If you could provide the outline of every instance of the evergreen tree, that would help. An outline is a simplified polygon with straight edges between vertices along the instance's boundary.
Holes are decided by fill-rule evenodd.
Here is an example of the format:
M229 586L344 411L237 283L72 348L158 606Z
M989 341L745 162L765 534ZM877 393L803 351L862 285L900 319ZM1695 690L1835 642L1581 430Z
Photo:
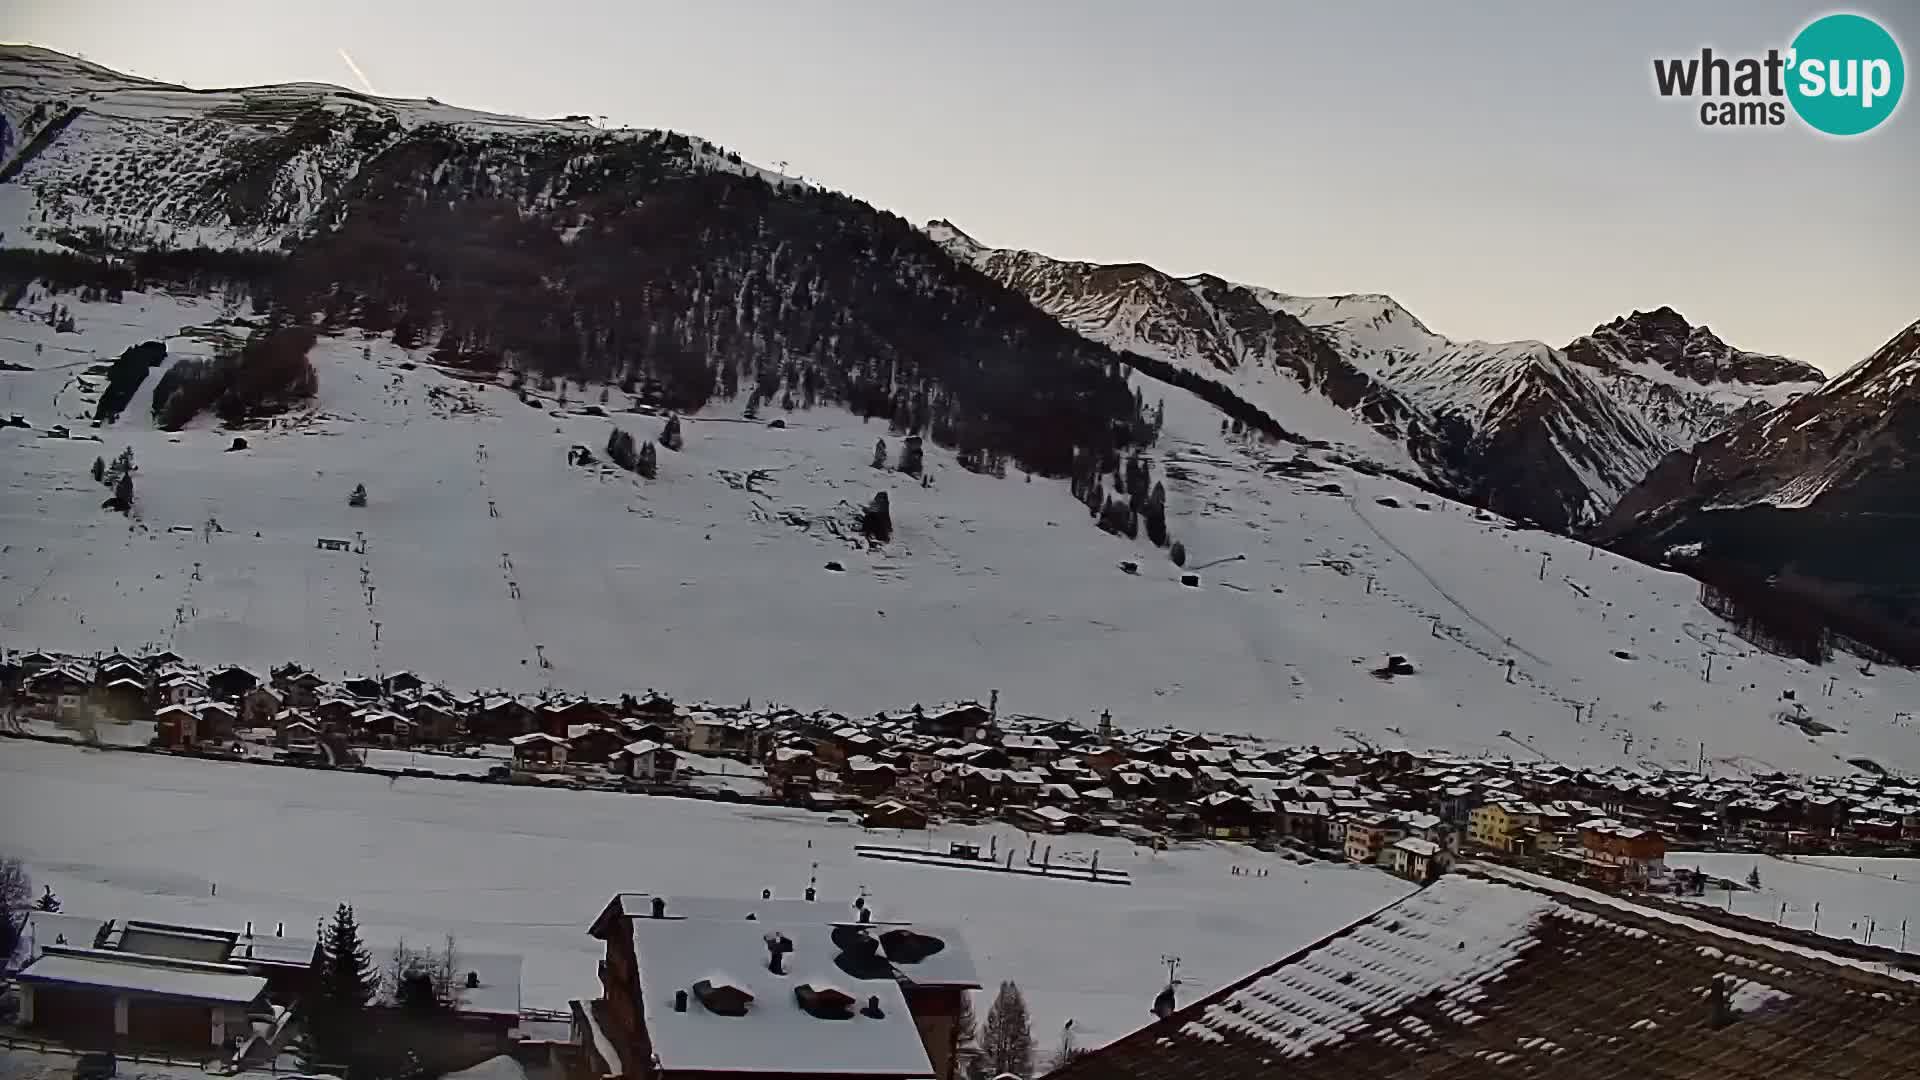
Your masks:
M364 1032L366 1011L378 989L378 975L370 954L359 935L352 908L344 902L338 906L333 921L321 933L316 961L315 984L309 995L305 1052L306 1066L351 1064L354 1049Z
M677 451L681 450L684 444L680 421L677 415L669 415L658 441L659 445L666 449Z
M123 514L130 514L134 496L131 470L119 473L114 489L114 493L109 502L110 509Z
M642 478L649 480L656 479L658 470L657 456L653 443L649 442L640 447L635 470Z
M91 476L96 483L104 483L106 468L104 460L97 456L91 467Z
M884 438L877 440L871 467L875 469L883 470L887 469L887 453Z
M1031 1077L1034 1061L1034 1050L1028 1008L1016 983L1005 981L1001 985L988 1013L981 1036L981 1056L988 1076L1010 1073L1023 1078Z
M631 434L615 426L609 437L607 448L608 457L619 467L628 471L637 471L639 455Z
M880 491L862 513L860 524L861 532L871 541L885 543L891 539L893 527L890 515L890 505L887 493Z
M1186 550L1182 541L1172 541L1169 550L1169 557L1176 566L1184 567L1187 557Z
M1761 887L1761 878L1757 864L1752 867L1746 880L1749 888L1758 889Z
M28 917L27 909L30 892L30 878L23 863L17 858L0 856L0 956L13 956Z
M364 484L356 484L349 497L349 507L363 507L367 505L368 496Z
M36 908L42 912L55 913L61 911L61 903L49 886L43 886L43 895L35 904Z
M1162 483L1155 482L1147 499L1142 515L1149 540L1157 546L1164 547L1168 540L1165 512L1165 491Z

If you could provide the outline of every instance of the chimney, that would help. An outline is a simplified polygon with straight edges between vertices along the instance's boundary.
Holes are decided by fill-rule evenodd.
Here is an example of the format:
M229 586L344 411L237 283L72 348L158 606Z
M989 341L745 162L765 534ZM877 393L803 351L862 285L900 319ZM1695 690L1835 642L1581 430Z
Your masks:
M466 978L466 984L467 988L472 989L479 988L480 984L479 976L476 971L468 971Z
M806 889L804 894L806 901L811 902L816 901L816 890L812 885Z
M867 1004L861 1011L863 1015L876 1020L883 1019L885 1014L881 1007L877 995L869 997Z
M688 991L684 989L676 991L674 999L674 1011L683 1013L687 1011L688 1005Z
M775 931L764 936L763 940L767 947L769 955L768 968L771 973L778 975L786 974L783 964L784 954L793 950L793 942L782 933Z
M278 922L276 925L275 937L282 937L284 932L284 922Z
M762 894L762 900L770 900L772 897L771 889L763 889Z
M252 938L253 934L253 929L251 920L247 920L245 926L245 931L244 936L247 938Z
M651 899L651 917L655 919L661 919L665 917L665 909L666 903L664 898L656 896Z

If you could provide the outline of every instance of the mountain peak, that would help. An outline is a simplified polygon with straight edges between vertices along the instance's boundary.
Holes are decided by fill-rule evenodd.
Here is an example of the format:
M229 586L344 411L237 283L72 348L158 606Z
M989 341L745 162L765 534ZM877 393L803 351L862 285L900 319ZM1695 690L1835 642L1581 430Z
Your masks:
M1647 364L1656 365L1668 373L1704 387L1732 384L1759 387L1823 383L1825 375L1810 365L1781 356L1738 349L1716 336L1706 324L1694 325L1672 307L1663 305L1651 311L1636 311L1596 327L1592 333L1569 344L1564 351L1571 360L1605 372L1616 372Z

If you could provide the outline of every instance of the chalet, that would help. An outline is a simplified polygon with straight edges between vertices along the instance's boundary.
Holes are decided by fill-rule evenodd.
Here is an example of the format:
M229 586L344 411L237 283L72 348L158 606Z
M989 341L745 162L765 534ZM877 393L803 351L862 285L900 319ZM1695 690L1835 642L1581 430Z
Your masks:
M125 680L136 682L144 689L147 683L148 671L133 661L116 655L105 660L96 668L94 679L96 685L104 686L116 681Z
M1001 741L1001 747L1013 765L1020 768L1028 768L1049 763L1061 754L1061 748L1055 740L1047 736L1025 735L1006 735Z
M217 701L204 701L191 705L199 715L199 735L203 742L232 739L238 725L238 710L231 705Z
M913 715L913 729L920 734L952 739L983 740L992 730L994 723L992 711L977 702L959 702L926 709L916 706Z
M1043 805L1035 807L1019 807L1009 812L1007 816L1009 821L1030 831L1056 834L1085 830L1090 824L1087 818L1058 806Z
M385 689L388 694L393 695L411 693L422 689L425 685L424 680L409 671L402 670L388 675L384 680Z
M111 1045L124 1042L172 1048L227 1048L249 1032L252 1018L273 1019L266 1001L267 980L243 965L105 949L59 945L43 947L41 954L17 974L20 990L19 1022L22 1027L86 1045Z
M344 680L340 686L348 695L365 700L376 700L384 694L384 685L378 679L362 676Z
M317 744L320 736L320 730L318 726L298 713L288 711L276 719L276 733L275 744L283 748L298 745Z
M513 749L513 760L516 767L541 767L565 764L567 745L564 740L542 732L534 732L508 739Z
M50 717L72 718L79 716L91 687L91 680L69 666L57 665L41 669L26 678L23 686L41 714Z
M605 764L630 741L624 732L610 725L596 724L571 725L566 732L566 761L578 764Z
M818 781L819 761L809 747L788 745L774 748L764 761L769 789L788 802L796 802L815 787Z
M1538 847L1536 839L1540 820L1540 808L1531 803L1515 801L1496 801L1477 807L1469 816L1468 838L1471 843L1498 851L1523 854L1535 852Z
M1435 842L1415 836L1408 836L1395 841L1384 850L1380 862L1391 872L1408 880L1423 884L1429 883L1445 870L1448 852Z
M693 713L688 716L686 747L690 752L704 754L739 755L752 756L756 745L760 741L759 734L751 725L737 718L720 716L712 713Z
M60 664L59 658L38 649L16 655L13 665L26 675L31 675Z
M457 716L451 709L426 700L418 700L407 705L402 711L413 723L416 741L437 744L451 742L457 736Z
M411 744L413 723L403 715L384 709L372 709L357 714L353 721L353 734L358 738L391 746Z
M753 1074L757 1080L860 1077L864 1080L954 1079L957 1075L959 1016L980 981L958 931L912 924L871 922L872 912L833 903L765 898L745 901L622 894L612 900L589 931L607 947L600 966L603 997L576 1005L576 1023L590 1032L582 1042L595 1074L650 1080L692 1080Z
M846 764L846 783L848 788L859 793L870 796L883 794L892 790L897 783L899 772L895 766L863 756L850 758Z
M1200 801L1195 811L1207 836L1217 839L1249 839L1260 831L1262 815L1251 799L1236 793L1220 791L1206 797Z
M139 659L149 670L159 670L170 666L185 663L185 658L171 650L164 649L159 651L145 655Z
M257 686L244 692L239 698L241 722L246 726L264 726L270 724L273 718L285 705L280 695L268 686Z
M296 671L287 674L284 678L274 680L274 686L282 694L284 704L290 707L310 708L318 704L325 681L315 674L307 671Z
M237 700L243 694L259 685L259 679L246 669L236 666L229 666L209 675L206 680L207 691L213 697L228 701Z
M671 744L677 728L659 720L640 717L623 717L614 721L615 725L625 732L629 739L637 741L651 740L665 744Z
M1280 810L1280 826L1286 836L1310 848L1323 848L1329 845L1330 809L1326 803L1315 801L1283 801Z
M542 704L534 711L538 730L561 739L567 738L569 729L590 725L603 725L612 721L612 716L607 710L584 698L565 701L550 701Z
M200 743L200 719L197 711L188 705L176 704L164 706L155 712L153 718L156 726L155 739L160 745L177 748L192 748Z
M660 783L670 783L676 779L679 766L679 756L672 747L658 740L638 740L624 745L611 757L610 766L614 772L642 781Z
M1392 818L1383 814L1371 814L1347 820L1343 844L1344 855L1350 862L1370 864L1378 862L1384 849L1405 835L1404 829Z
M312 713L324 730L333 733L345 733L354 725L356 716L361 710L361 702L347 698L327 698L322 700L313 708Z
M127 722L146 717L150 711L144 680L130 679L118 679L96 688L91 695L91 703L101 717L120 722Z
M1584 874L1610 883L1643 885L1651 878L1665 877L1665 841L1657 832L1623 825L1613 819L1599 818L1581 823L1579 827L1581 842L1580 855Z
M206 683L193 674L185 672L177 672L162 675L158 681L159 699L164 704L182 704L206 697L208 692Z
M928 827L929 819L924 811L900 801L889 799L878 803L869 808L863 816L861 825L870 829L920 830Z
M533 730L534 711L516 698L506 695L495 695L483 699L477 710L468 717L468 733L471 738L487 742L504 742Z

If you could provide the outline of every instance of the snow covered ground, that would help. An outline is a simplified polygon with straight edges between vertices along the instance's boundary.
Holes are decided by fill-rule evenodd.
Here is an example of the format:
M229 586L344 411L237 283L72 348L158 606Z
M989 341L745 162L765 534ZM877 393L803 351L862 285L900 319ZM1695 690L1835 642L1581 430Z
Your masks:
M1920 725L1898 716L1920 698L1914 673L1782 660L1746 647L1697 603L1693 582L1478 515L1395 482L1219 433L1219 414L1185 393L1149 382L1148 398L1166 397L1166 429L1153 457L1167 481L1170 525L1203 585L1185 588L1162 551L1096 531L1061 482L973 475L930 446L931 487L870 468L874 442L889 433L832 407L782 414L784 430L742 420L734 401L687 420L684 453L661 451L658 481L566 464L575 443L601 453L614 425L648 439L662 426L611 395L612 419L576 415L602 388L571 386L564 411L550 392L533 408L502 386L468 383L380 340L324 339L314 351L321 395L311 411L247 433L243 452L206 417L179 434L152 429L149 381L117 424L92 430L84 365L148 338L166 339L170 353L205 353L222 301L131 293L123 304L70 304L80 333L56 335L43 319L47 296L0 318L0 358L35 370L0 372L0 393L35 429L0 428L8 469L0 496L0 644L85 651L163 644L199 660L266 666L295 658L329 676L405 667L460 689L559 689L609 695L653 687L687 699L772 701L858 713L1001 691L1002 711L1093 719L1106 707L1123 726L1174 725L1333 745L1359 740L1574 761L1694 763L1703 751L1712 768L1837 772L1861 754L1898 769L1920 768ZM136 452L136 522L105 512L88 466L129 446ZM857 506L888 490L897 537L871 553L843 536ZM1812 737L1782 719L1784 690L1834 734ZM1369 673L1391 652L1408 656L1420 673L1386 682ZM365 538L366 554L316 551L319 537ZM365 509L345 504L356 483L371 493ZM51 424L68 424L81 439L45 438Z
M919 834L874 834L806 812L651 797L476 785L216 763L10 741L0 753L0 850L25 858L36 885L51 885L69 913L286 928L304 935L339 901L352 902L371 940L437 941L451 932L467 950L523 954L523 1002L532 1007L564 1007L567 998L595 994L598 947L585 928L608 899L620 889L737 897L799 895L816 873L824 903L845 904L864 890L879 918L898 916L962 928L984 981L1015 980L1029 996L1039 1045L1051 1047L1069 1017L1083 1046L1106 1041L1150 1021L1149 1006L1165 979L1162 955L1180 956L1181 999L1187 1001L1400 898L1411 886L1376 869L1323 864L1305 867L1238 845L1197 844L1157 855L1116 839L1050 837L1056 859L1099 850L1102 866L1129 870L1135 884L1122 888L858 860L851 848L858 841L923 842ZM943 849L948 838L1026 845L1012 827L941 829L926 841ZM1235 866L1269 869L1266 876L1232 874Z
M1688 901L1805 930L1815 930L1814 904L1819 904L1817 933L1867 943L1890 948L1902 948L1901 924L1907 922L1906 951L1920 953L1920 859L1877 859L1842 856L1776 857L1756 854L1677 852L1668 854L1668 865L1702 870L1714 876L1744 883L1752 869L1759 872L1762 886L1757 890L1709 890L1701 897L1682 897Z

